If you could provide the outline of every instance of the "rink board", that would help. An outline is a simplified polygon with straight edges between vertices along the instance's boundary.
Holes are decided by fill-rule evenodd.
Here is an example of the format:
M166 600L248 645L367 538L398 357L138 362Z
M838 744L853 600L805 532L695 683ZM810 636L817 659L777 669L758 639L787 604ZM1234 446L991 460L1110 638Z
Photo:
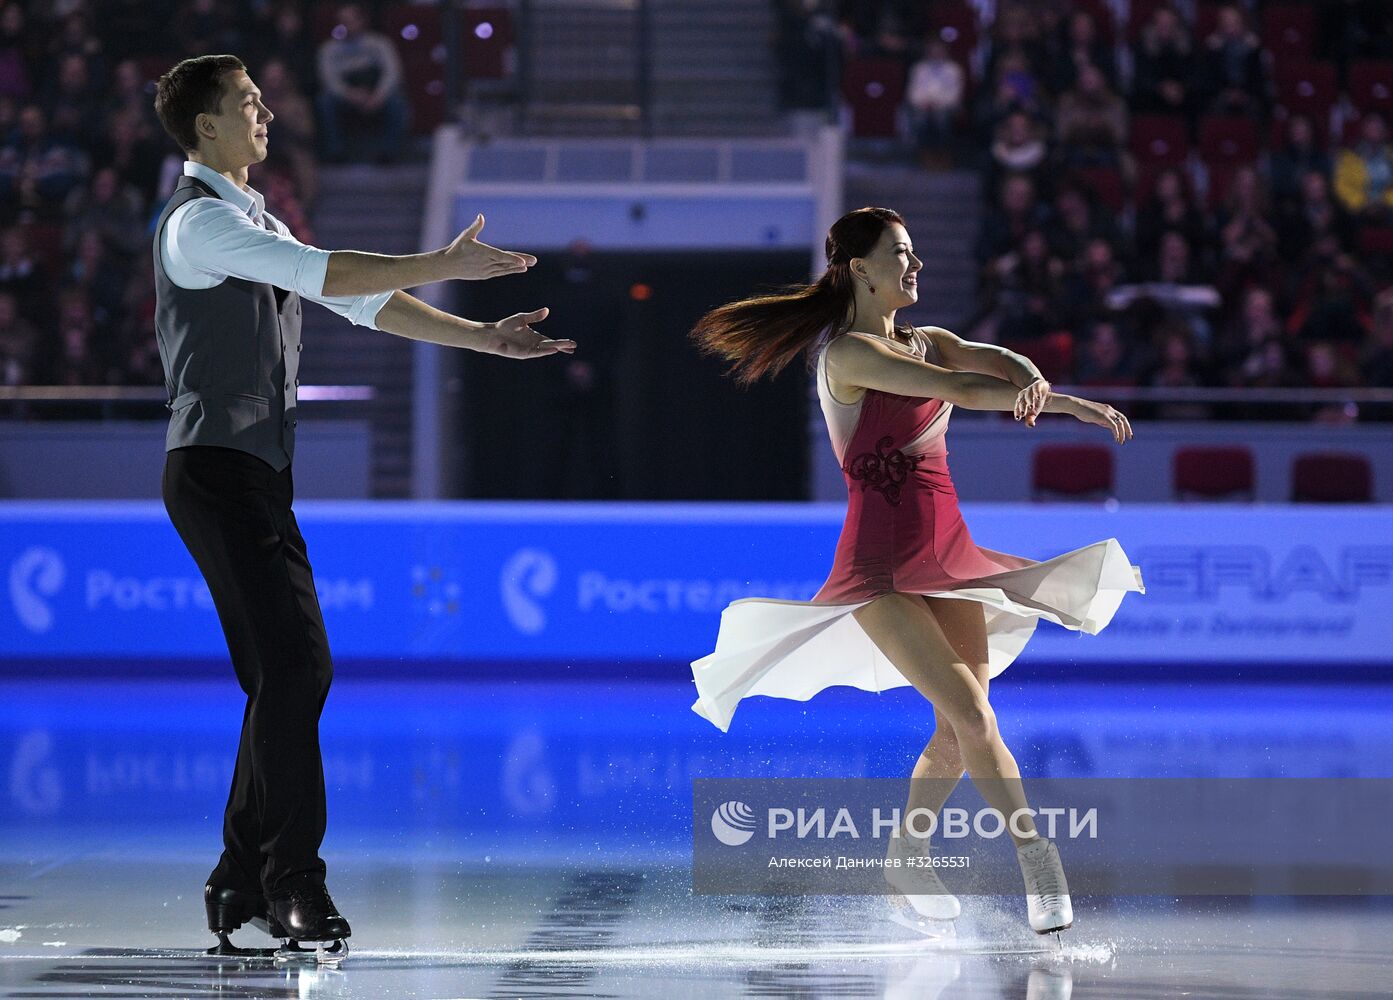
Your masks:
M814 594L828 571L844 508L827 504L716 504L377 503L317 501L296 509L312 557L335 658L407 661L670 661L676 667L711 650L724 605L749 595L802 600ZM1393 538L1389 507L1137 506L966 504L965 516L979 545L1040 560L1113 536L1142 570L1148 593L1128 596L1110 627L1099 636L1083 636L1045 622L1021 662L1090 665L1162 664L1393 665L1385 626L1393 606ZM0 507L0 659L221 659L226 650L206 588L158 503L12 502Z

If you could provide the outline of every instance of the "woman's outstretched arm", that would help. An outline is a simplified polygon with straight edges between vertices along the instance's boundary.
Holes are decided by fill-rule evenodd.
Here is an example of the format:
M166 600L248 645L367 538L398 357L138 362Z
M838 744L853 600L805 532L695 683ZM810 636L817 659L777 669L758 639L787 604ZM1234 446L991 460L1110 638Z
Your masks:
M995 411L1015 411L1021 389L1005 379L977 372L953 370L909 357L876 337L853 333L836 338L827 348L828 375L838 384L914 397L942 399L967 409ZM1109 429L1120 444L1133 437L1131 427L1125 416L1111 406L1051 391L1041 407L1043 412L1063 413Z

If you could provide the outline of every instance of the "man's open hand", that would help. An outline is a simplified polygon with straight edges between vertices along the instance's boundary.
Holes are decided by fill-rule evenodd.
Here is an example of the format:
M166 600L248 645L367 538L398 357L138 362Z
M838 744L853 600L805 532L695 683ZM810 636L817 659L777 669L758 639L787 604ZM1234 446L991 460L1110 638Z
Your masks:
M550 340L533 330L530 325L544 320L550 310L543 308L532 312L516 314L492 324L485 332L483 343L479 349L484 352L510 358L524 359L547 356L556 353L575 353L576 343L570 340Z
M484 217L481 213L472 224L465 230L444 250L444 255L452 263L453 277L468 280L483 280L510 274L523 273L538 261L533 255L505 251L480 242L477 238L484 225Z

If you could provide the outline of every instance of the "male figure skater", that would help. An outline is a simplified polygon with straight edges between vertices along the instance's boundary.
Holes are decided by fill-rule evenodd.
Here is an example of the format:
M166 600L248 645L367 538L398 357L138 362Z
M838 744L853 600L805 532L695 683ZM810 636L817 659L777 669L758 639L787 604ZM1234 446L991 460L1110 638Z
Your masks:
M265 920L270 933L297 941L336 941L339 950L351 931L325 889L325 866L319 855L327 814L317 725L332 677L331 657L304 542L291 509L301 297L320 303L354 322L400 336L522 359L574 351L574 341L546 339L529 327L547 316L545 308L492 323L473 322L432 308L400 289L445 279L481 279L526 272L536 258L479 243L482 216L441 251L401 256L322 250L301 243L264 209L263 197L248 185L248 168L266 158L271 113L238 57L209 55L181 61L160 79L154 106L165 128L187 154L183 176L158 221L154 242L156 331L172 409L162 491L168 514L209 586L239 682L248 696L223 831L225 848L204 890L209 926L220 938L219 950L232 950L226 935L251 919Z

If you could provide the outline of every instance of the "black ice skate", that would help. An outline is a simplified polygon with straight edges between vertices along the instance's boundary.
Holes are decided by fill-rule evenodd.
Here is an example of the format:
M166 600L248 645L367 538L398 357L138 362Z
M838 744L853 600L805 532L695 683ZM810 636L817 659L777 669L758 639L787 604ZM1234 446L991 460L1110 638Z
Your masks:
M349 924L338 912L324 885L316 882L305 882L268 901L269 920L282 931L277 935L285 939L285 944L275 955L276 961L311 960L324 963L337 963L348 955L347 938L352 934ZM300 946L305 943L313 943L313 951Z
M270 918L267 902L260 893L250 893L208 884L205 888L205 906L209 930L218 936L218 944L208 950L208 954L217 956L272 957L276 949L251 949L239 948L230 942L229 935L248 922L272 937L283 938L287 936L280 924Z

